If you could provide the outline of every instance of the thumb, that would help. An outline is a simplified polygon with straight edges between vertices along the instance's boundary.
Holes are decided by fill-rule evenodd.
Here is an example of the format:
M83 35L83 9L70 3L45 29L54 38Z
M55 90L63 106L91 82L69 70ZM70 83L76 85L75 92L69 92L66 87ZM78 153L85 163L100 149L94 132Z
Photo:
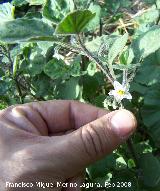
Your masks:
M135 129L137 124L134 115L130 112L126 110L118 110L113 112L109 113L98 119L94 121L89 123L73 132L69 134L60 137L58 144L58 148L59 152L58 153L62 156L56 156L60 159L64 159L62 160L65 161L65 166L68 166L70 169L70 171L79 170L85 167L91 163L97 160L110 153L115 149L133 133Z

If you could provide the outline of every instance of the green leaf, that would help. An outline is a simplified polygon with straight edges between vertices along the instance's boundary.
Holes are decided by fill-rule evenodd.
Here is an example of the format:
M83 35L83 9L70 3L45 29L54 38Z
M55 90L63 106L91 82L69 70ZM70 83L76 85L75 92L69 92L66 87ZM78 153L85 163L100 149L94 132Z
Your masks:
M132 62L134 58L134 54L132 49L130 48L128 48L121 54L119 60L120 58L120 64L123 65L130 65Z
M56 34L77 34L83 31L83 30L87 25L95 16L96 15L91 12L92 11L86 10L79 10L75 11L67 15L58 25L56 29Z
M137 143L135 146L134 144L137 155L139 155L143 153L152 153L153 151L153 149L150 144L149 140L145 141L144 141Z
M105 82L103 74L101 72L97 72L92 76L87 75L83 76L82 80L83 84L83 95L84 99L89 99L92 104L96 104L96 97L99 91L101 91L103 85L104 87L106 83Z
M128 34L127 33L122 36L118 38L115 41L109 50L108 56L108 60L109 64L112 64L114 60L118 55L118 54L122 52L123 49L127 42L128 38Z
M156 0L144 0L145 3L149 5L155 4L156 2Z
M141 84L148 85L152 85L156 83L160 80L160 62L159 58L160 54L160 50L159 50L154 53L150 55L146 58L145 58L143 63L141 65L136 75L135 80L137 82Z
M4 109L8 107L8 103L7 105L6 103L1 101L0 104L0 110Z
M30 42L40 42L38 41L42 42L42 41L46 42L46 41L54 43L54 42L58 44L59 45L61 45L61 43L56 36L42 36L38 37L33 37L27 40Z
M135 161L133 159L129 159L127 163L128 168L131 168L129 169L134 168L136 167Z
M9 3L2 3L4 4L0 4L0 23L3 22L14 20L14 15L15 7Z
M100 177L104 177L110 169L112 169L116 166L116 162L114 154L112 154L110 155L99 161L98 161L95 163L89 166L87 170L89 175L90 179L94 179Z
M126 169L127 168L127 164L123 157L120 157L116 159L116 169L120 170L121 169Z
M68 12L69 14L69 12L74 10L74 5L73 0L47 0L44 6L43 11L43 16L55 23L59 23L64 17Z
M160 41L156 39L160 39L160 28L159 26L155 26L150 29L150 30L143 34L139 37L133 42L132 46L133 50L135 56L136 54L135 61L135 62L139 62L141 58L142 59L146 57L152 53L153 53L159 49L160 47Z
M101 45L102 44L109 39L106 39L109 37L106 35L104 35L100 37L99 36L95 38L91 41L85 43L86 48L90 51L96 53L97 53Z
M134 18L136 22L140 25L142 24L146 24L146 25L150 23L155 23L156 22L158 18L160 13L159 14L159 10L155 9L151 8L153 9L150 9L145 12L141 15Z
M50 78L42 72L40 75L36 75L35 77L31 78L31 83L33 87L32 93L37 97L41 97L42 95L42 97L50 95L53 91L51 87Z
M160 9L160 0L156 0L156 3L157 9Z
M137 92L141 95L144 95L147 91L148 89L149 88L141 84L134 82L131 83L130 92Z
M71 78L67 81L66 81L63 83L58 87L57 88L58 93L57 98L60 99L68 99L66 100L73 99L77 99L79 95L80 91L79 78L75 78L73 77Z
M2 76L6 75L5 74L3 70L2 69L1 67L0 70L0 78L1 80Z
M65 79L70 77L71 76L76 77L86 74L86 71L82 72L80 66L80 61L77 59L74 60L70 65L71 66L66 65L62 60L59 60L55 58L53 58L53 59L49 61L46 65L44 69L44 72L53 79L61 78Z
M84 75L88 72L86 71L81 71L81 67L80 64L81 60L78 58L77 58L74 60L73 61L70 65L69 72L68 70L69 75L74 76L72 77L77 77L83 75Z
M45 59L42 55L36 54L38 55L34 56L35 57L31 60L29 65L28 66L28 73L32 76L34 76L41 73L43 70L43 68L45 64Z
M126 65L120 64L115 64L114 63L113 68L118 70L122 70L122 71L126 69L129 70L137 68L139 66L140 66L139 62L138 64L130 64Z
M0 96L2 96L6 94L8 90L8 88L9 88L7 83L4 81L0 80Z
M96 190L99 186L99 188L106 187L107 187L106 184L106 183L110 182L110 181L112 177L112 172L107 173L104 177L98 177L92 180L93 181L95 185L94 187Z
M123 11L120 11L124 8L128 8L131 4L132 2L129 0L104 0L103 3L104 1L103 8L103 12L102 12L104 17L107 16L113 15L112 16L112 18L114 14L115 16L113 17L117 16L118 13L121 12L123 13Z
M10 43L14 43L26 41L32 38L36 37L46 36L50 36L53 34L54 30L47 24L40 20L36 19L16 19L16 20L0 23L0 41Z
M55 79L62 77L66 77L68 75L69 67L70 66L68 66L61 60L59 60L55 58L54 58L51 60L45 65L44 70L44 71L50 78Z
M139 161L140 167L142 170L142 179L145 185L149 187L155 187L160 184L160 161L150 153L146 153L148 154L144 154L140 157Z
M25 0L31 5L43 5L45 2L45 0Z
M13 67L13 77L16 77L19 63L19 56L18 55L14 58Z
M94 105L98 107L104 108L102 107L104 107L103 103L104 105L104 100L106 99L106 95L105 94L101 94L98 96L93 98L92 103Z
M15 6L19 7L23 5L26 5L28 2L25 0L12 0L12 4Z
M96 91L97 91L99 87L99 83L95 76L94 74L94 76L90 76L86 75L87 76L84 76L82 80L83 80L83 96L87 98L89 97L89 98L93 97L91 98L95 98Z
M50 49L51 47L51 49L55 47L53 47L53 42L45 41L40 41L38 42L37 43L38 47L42 50L42 54L45 55L46 55L46 54ZM51 54L52 53L53 56L54 50L52 50Z
M160 147L160 112L160 83L156 84L155 85L148 89L148 93L145 95L144 100L144 105L142 109L142 115L143 121L147 128L149 133L158 147Z
M85 43L85 45L88 50L94 54L103 54L104 61L105 60L106 60L108 55L108 51L112 45L118 37L119 36L113 35L102 35L101 37L97 37L95 38L91 41Z
M27 12L23 18L26 19L42 19L42 15L41 12L35 11L37 12Z
M87 27L87 30L91 31L89 30L95 30L97 26L98 27L99 27L101 15L101 9L100 5L98 5L91 3L89 7L89 9L91 12L96 14L96 15L89 23Z
M88 64L87 71L89 76L93 76L97 71L97 66L95 62L92 62Z
M114 171L113 174L113 176L111 180L111 185L112 185L109 189L109 191L137 191L138 185L138 181L136 177L136 174L132 171L130 169L126 169L124 170ZM119 184L119 185L117 184L118 182ZM141 189L140 191L142 191Z

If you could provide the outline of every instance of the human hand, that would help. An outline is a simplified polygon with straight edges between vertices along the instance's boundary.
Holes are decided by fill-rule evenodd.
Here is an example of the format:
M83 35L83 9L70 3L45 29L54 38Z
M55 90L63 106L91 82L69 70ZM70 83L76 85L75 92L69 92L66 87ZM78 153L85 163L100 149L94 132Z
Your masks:
M43 189L41 190L62 190L62 186L56 187L57 183L72 182L80 183L83 178L83 172L86 166L110 153L115 149L133 133L136 127L136 120L132 114L127 110L123 110L111 112L86 104L74 101L49 101L45 102L36 102L22 105L12 106L4 110L0 111L0 179L1 191L8 190L18 190L22 191L29 190L29 191L36 190L40 191L41 189L35 186L32 188L22 187L24 188L13 188L9 187L9 183L17 183L21 182L32 183L40 182L47 183L51 183L49 188ZM64 188L68 191L79 190L79 188Z

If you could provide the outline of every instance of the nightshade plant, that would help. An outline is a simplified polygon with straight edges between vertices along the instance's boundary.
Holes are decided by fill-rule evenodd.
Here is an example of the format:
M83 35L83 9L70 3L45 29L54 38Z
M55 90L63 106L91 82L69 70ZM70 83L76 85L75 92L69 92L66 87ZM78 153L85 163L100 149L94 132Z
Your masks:
M135 1L127 0L103 0L99 1L89 0L14 0L10 3L6 3L0 4L0 59L1 63L0 68L0 108L2 109L12 104L54 99L73 99L88 103L111 110L119 108L125 108L130 110L136 115L138 122L138 130L130 140L104 159L90 166L86 170L86 183L98 183L102 184L101 190L158 191L160 190L160 97L160 21L160 0L154 0ZM97 190L97 187L91 186L85 190ZM108 181L110 188L105 188L105 181Z

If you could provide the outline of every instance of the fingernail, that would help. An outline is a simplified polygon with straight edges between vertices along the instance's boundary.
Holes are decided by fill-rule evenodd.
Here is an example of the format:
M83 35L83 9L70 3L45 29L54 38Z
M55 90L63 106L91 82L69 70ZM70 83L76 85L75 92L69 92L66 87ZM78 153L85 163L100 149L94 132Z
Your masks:
M137 123L135 118L133 114L127 110L123 109L122 110L116 111L113 115L111 119L111 123L112 129L115 133L116 134L120 137L124 139L130 136L134 131L136 127Z

